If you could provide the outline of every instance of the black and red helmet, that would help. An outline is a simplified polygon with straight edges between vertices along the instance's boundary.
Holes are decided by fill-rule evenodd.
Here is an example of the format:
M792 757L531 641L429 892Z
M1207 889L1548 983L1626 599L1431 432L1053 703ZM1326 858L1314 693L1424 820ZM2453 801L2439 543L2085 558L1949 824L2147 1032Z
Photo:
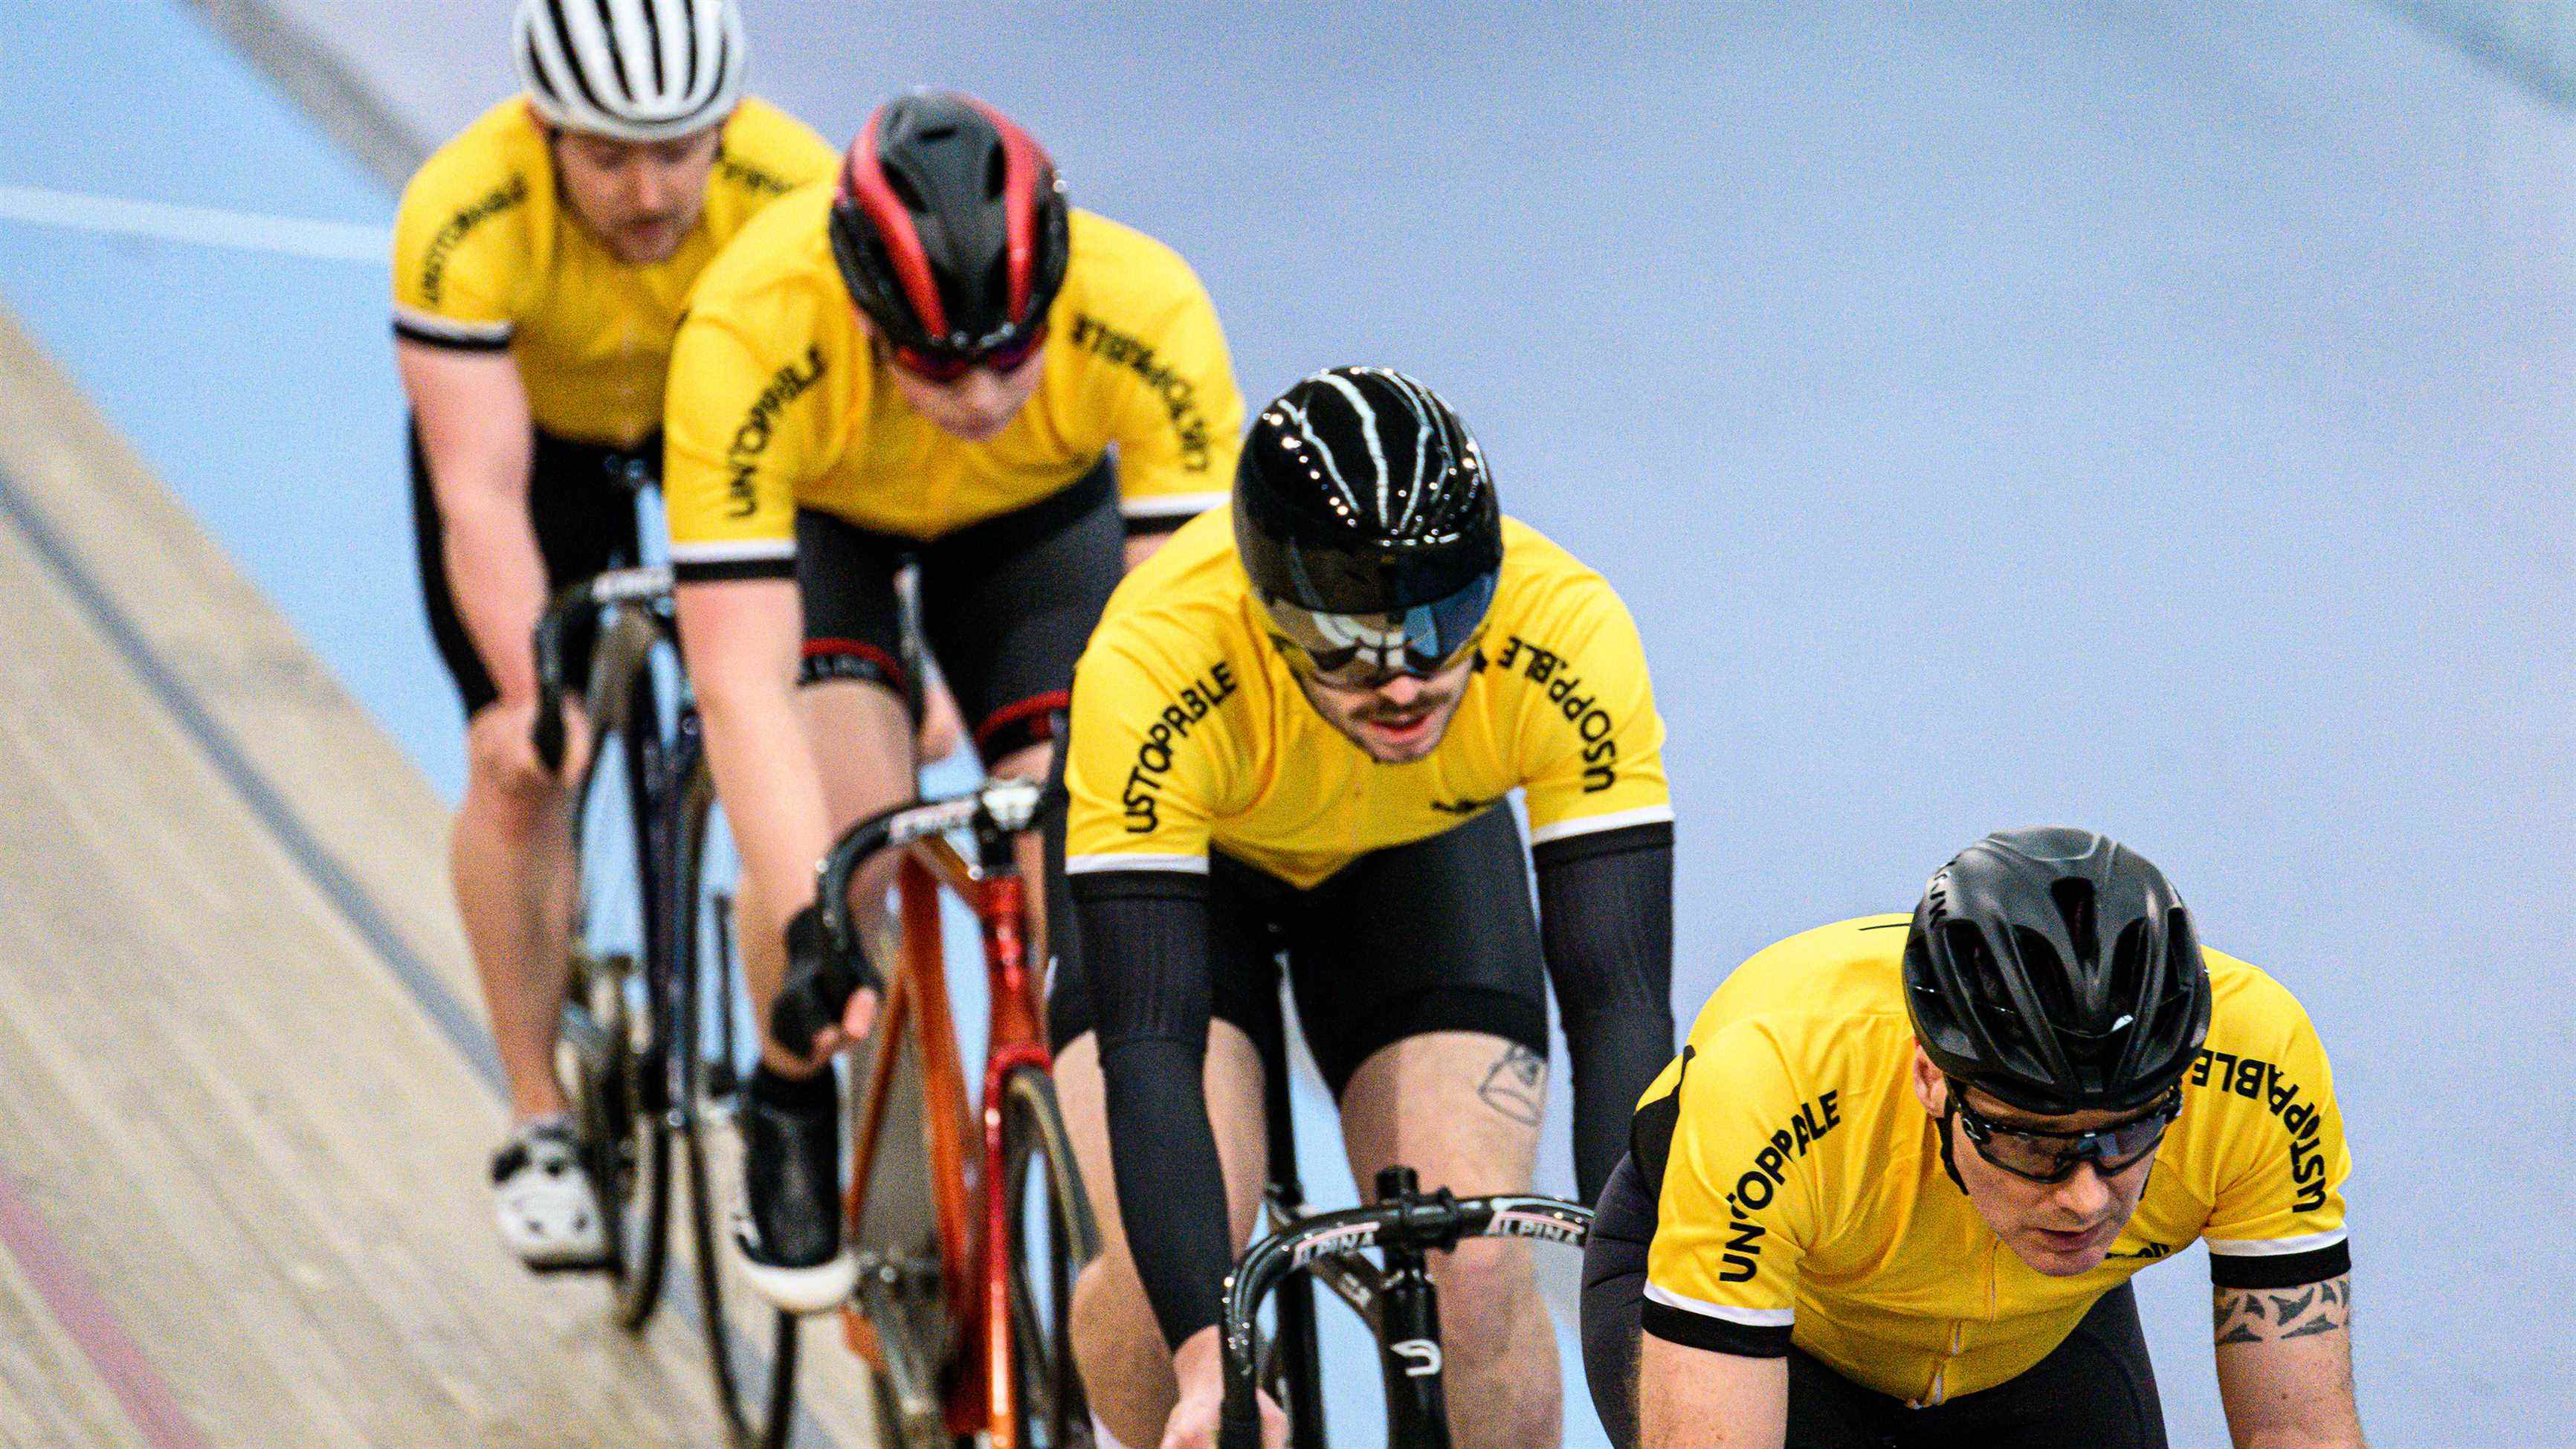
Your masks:
M1016 361L1042 338L1048 309L1061 287L1069 258L1069 212L1062 185L1048 155L1024 130L990 106L957 92L920 91L889 100L872 114L845 157L828 226L836 260L857 306L906 364L946 372L1000 358Z

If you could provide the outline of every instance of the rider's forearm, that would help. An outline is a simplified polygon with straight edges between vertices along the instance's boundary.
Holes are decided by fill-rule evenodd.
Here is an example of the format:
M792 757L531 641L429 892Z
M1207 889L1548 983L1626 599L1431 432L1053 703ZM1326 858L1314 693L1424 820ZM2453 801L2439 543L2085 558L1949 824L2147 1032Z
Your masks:
M783 931L788 916L813 901L816 865L833 841L819 774L794 699L801 615L795 586L784 579L682 584L676 594L679 631L699 709L708 759L750 887L752 920L763 928L763 946ZM763 1010L776 989L772 953L747 954L754 993Z
M1670 824L1650 824L1544 842L1534 849L1544 951L1566 1036L1573 1073L1574 1158L1579 1192L1586 1203L1594 1201L1624 1151L1635 1102L1674 1053L1674 1021L1670 1002L1673 852Z
M1097 1019L1114 1176L1131 1254L1168 1346L1176 1347L1219 1320L1221 1283L1233 1259L1223 1176L1203 1088L1211 999L1207 960L1204 878L1169 871L1078 877L1074 897Z
M493 486L473 486L441 491L440 511L447 583L461 621L496 690L504 700L532 698L536 687L532 635L547 598L543 561L522 488L515 496Z

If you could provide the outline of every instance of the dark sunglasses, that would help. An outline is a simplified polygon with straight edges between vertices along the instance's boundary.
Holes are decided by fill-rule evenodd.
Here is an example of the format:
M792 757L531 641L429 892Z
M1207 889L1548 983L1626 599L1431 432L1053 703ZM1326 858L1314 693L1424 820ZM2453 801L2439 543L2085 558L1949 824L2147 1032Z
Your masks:
M1967 1105L1963 1088L1955 1080L1949 1084L1948 1105L1981 1158L1997 1168L2036 1183L2058 1183L2070 1177L2078 1165L2090 1161L2105 1178L2126 1170L2153 1152L2181 1110L2181 1090L2178 1085L2155 1108L2140 1116L2086 1132L2047 1132L1999 1125Z
M925 353L904 345L890 346L891 361L908 373L934 384L953 383L977 368L987 368L1003 373L1015 371L1043 346L1047 338L1047 328L1043 323L1018 340L983 352L969 354Z

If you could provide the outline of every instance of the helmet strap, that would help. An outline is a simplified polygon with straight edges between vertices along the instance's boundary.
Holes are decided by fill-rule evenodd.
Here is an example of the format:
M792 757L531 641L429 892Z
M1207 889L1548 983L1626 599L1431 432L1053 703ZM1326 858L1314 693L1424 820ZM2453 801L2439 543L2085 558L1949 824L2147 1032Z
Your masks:
M1954 1125L1958 1110L1957 1093L1959 1089L1955 1082L1945 1082L1945 1104L1943 1113L1937 1122L1940 1157L1945 1171L1950 1179L1964 1195L1968 1192L1956 1168L1953 1147Z

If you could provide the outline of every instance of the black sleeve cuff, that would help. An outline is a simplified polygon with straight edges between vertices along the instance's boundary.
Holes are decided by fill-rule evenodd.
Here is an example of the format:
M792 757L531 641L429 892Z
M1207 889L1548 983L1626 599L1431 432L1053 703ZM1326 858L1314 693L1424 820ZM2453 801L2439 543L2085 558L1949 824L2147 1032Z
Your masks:
M1641 1304L1641 1330L1658 1338L1692 1348L1744 1357L1761 1358L1784 1358L1790 1349L1793 1331L1790 1326L1747 1326L1649 1300Z
M1207 877L1199 872L1170 870L1139 869L1094 871L1068 875L1069 892L1078 903L1119 900L1204 900L1207 892Z
M1198 515L1192 514L1164 514L1149 516L1124 515L1125 537L1131 539L1163 536L1172 533Z
M1656 821L1604 830L1579 833L1542 842L1530 847L1534 866L1543 868L1611 855L1661 848L1668 849L1674 845L1674 827L1671 821Z
M2215 1287L2231 1289L2284 1289L2308 1285L2350 1273L2351 1263L2348 1240L2312 1251L2281 1255L2210 1255L2211 1281Z
M796 576L796 559L788 557L676 563L673 567L674 582L684 584L770 579L793 580Z
M510 336L488 337L465 337L414 326L397 316L391 324L395 335L403 340L445 350L472 353L502 352L509 349L513 340Z

